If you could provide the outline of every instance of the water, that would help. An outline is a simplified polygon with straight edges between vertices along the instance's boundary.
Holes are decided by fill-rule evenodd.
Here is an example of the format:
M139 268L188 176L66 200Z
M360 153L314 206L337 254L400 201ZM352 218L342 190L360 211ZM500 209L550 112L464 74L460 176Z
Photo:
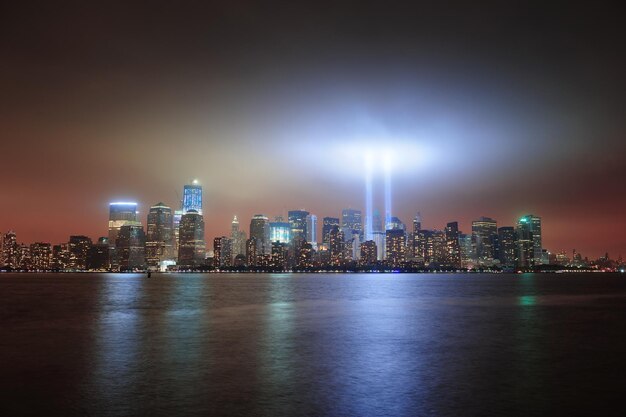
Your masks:
M0 416L38 415L151 416L195 415L226 416L371 416L600 415L621 415L626 379L626 276L603 274L482 275L410 274L185 274L178 275L84 274L1 274L0 283Z

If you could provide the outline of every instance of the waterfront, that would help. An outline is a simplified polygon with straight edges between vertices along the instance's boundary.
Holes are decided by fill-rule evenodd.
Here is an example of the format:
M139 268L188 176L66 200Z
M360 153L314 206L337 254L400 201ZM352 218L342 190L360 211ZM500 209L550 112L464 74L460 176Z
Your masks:
M0 274L0 369L1 415L253 415L406 416L619 414L626 370L626 279L620 274L157 274L148 279L142 274Z

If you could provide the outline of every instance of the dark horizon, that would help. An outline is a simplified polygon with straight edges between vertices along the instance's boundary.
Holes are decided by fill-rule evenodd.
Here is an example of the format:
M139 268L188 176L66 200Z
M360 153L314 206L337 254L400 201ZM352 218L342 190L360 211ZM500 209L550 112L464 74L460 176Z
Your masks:
M252 214L275 215L303 207L321 218L351 207L364 209L364 185L358 157L366 148L395 150L399 156L393 175L394 213L407 223L419 210L427 228L443 228L448 221L459 221L461 231L470 232L470 221L484 215L496 219L499 226L512 226L520 215L531 213L542 217L544 246L554 252L576 250L590 257L625 255L626 191L622 173L626 112L623 102L626 47L621 14L611 5L520 3L477 5L326 3L263 5L245 2L151 2L149 6L125 2L11 4L3 7L0 116L2 145L0 231L15 230L21 242L63 242L71 235L106 236L109 201L130 199L139 203L143 223L149 206L161 201L175 209L184 184L197 177L204 186L206 240L226 234L235 213L245 230ZM381 184L375 184L377 207L382 211Z

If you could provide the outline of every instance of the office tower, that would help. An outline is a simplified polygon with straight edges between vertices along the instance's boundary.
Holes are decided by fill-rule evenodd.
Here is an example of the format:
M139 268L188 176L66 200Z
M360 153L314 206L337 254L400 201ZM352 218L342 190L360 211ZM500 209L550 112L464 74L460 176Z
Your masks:
M275 241L271 243L271 257L270 266L276 270L283 270L286 268L288 256L288 243L279 241Z
M21 270L28 270L32 269L31 256L30 247L24 244L20 244L18 247L18 268Z
M231 223L231 233L230 237L231 241L231 249L233 258L239 255L244 255L245 260L246 246L246 233L240 229L240 225L236 215L235 215Z
M92 244L91 238L84 236L70 236L69 241L69 245L70 259L69 268L77 270L83 270L87 269L87 257Z
M51 269L52 263L52 247L50 243L36 242L30 245L31 261L32 268L38 270L47 270Z
M363 232L362 212L359 210L349 208L342 210L341 228L344 234L344 238L351 238L355 232L362 236Z
M147 216L146 253L146 262L149 268L159 268L163 261L175 259L174 252L173 217L171 208L160 202L151 207Z
M304 269L313 268L314 266L314 253L313 244L305 242L299 249L297 256L297 266Z
M7 269L18 269L18 256L18 246L16 237L16 233L12 231L9 231L2 236L2 262L1 267Z
M307 217L310 213L306 211L302 210L292 210L288 212L288 219L290 226L290 236L292 241L298 237L301 237L306 240L307 236Z
M114 202L109 204L109 233L108 240L110 246L115 247L118 232L122 226L129 224L136 224L137 220L137 203L131 202Z
M255 214L251 220L250 227L250 237L254 238L257 246L256 250L257 256L265 254L271 254L270 227L269 221L267 216L260 214Z
M516 230L517 244L517 252L518 266L523 267L529 267L541 264L542 243L541 228L541 218L533 215L526 215L519 218Z
M372 231L373 233L378 232L383 232L383 234L385 230L384 226L384 222L381 215L379 210L375 209L373 212L372 219Z
M479 219L472 222L472 233L473 249L478 265L485 266L492 266L496 257L497 232L497 224L495 220L487 217L480 217Z
M422 228L421 224L422 222L421 214L418 212L414 218L413 221L413 232L416 236L418 233Z
M372 265L376 264L378 256L377 249L375 241L372 240L364 242L360 245L360 260L362 265Z
M178 264L187 267L197 267L203 265L205 261L206 251L206 246L204 236L204 223L203 216L199 214L196 210L191 209L182 216L179 231L179 242Z
M109 245L107 237L100 237L96 243L92 245L89 251L87 259L87 269L92 270L104 270L108 268L108 257L109 253L108 249Z
M459 244L461 256L461 266L464 268L471 268L473 265L473 260L475 257L473 253L472 238L472 234L459 234Z
M250 238L246 240L246 262L248 266L256 266L257 264L257 245L256 238L254 237L250 237Z
M507 268L512 268L516 266L516 249L517 245L515 228L511 227L500 227L498 230L498 256L501 266Z
M126 271L141 270L146 268L145 253L145 245L146 239L143 226L132 224L122 225L118 232L115 246L117 259L120 271Z
M449 222L446 226L445 232L446 250L446 266L454 268L461 268L461 252L459 244L459 237L458 222Z
M173 216L173 243L173 253L176 258L178 253L179 247L179 232L180 222L182 218L183 213L182 206L182 201L180 210L175 210Z
M307 223L306 230L307 233L306 238L307 243L311 243L314 248L317 247L317 216L313 214L309 214L306 219L306 225Z
M329 234L332 228L335 226L339 227L340 223L339 218L329 217L324 217L323 219L322 232L322 241L324 245L328 246L329 242Z
M404 230L399 228L394 229L388 229L386 232L386 242L385 246L386 250L386 259L389 265L396 267L401 265L405 260L405 249L406 235Z
M333 226L329 233L329 241L330 263L335 266L341 265L344 261L344 236L342 230L337 226Z
M229 267L232 266L232 240L225 236L214 238L213 246L214 250L214 266L217 268Z
M281 243L290 243L291 226L288 222L284 222L282 217L276 216L274 222L270 222L270 241L273 243L277 241Z
M54 245L52 250L53 254L53 259L52 263L53 265L53 269L60 270L65 270L69 268L70 260L70 256L69 245L66 243L62 243L64 244Z
M202 187L197 180L193 180L192 184L188 184L184 185L183 192L182 208L183 214L185 214L192 210L198 213L196 214L203 215L203 210Z

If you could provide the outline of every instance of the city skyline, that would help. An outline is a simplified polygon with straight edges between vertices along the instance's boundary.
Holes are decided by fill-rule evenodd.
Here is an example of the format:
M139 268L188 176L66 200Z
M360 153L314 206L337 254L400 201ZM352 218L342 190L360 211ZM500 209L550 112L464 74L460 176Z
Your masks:
M476 216L511 220L527 213L540 213L546 224L545 241L550 248L565 248L576 242L577 249L592 256L624 252L626 239L614 230L626 230L626 192L621 157L626 150L623 100L625 63L620 14L604 7L521 4L514 14L507 4L491 5L488 12L472 5L398 4L388 8L373 4L311 4L300 7L264 7L255 3L205 2L183 5L152 1L150 6L114 3L28 6L15 2L7 6L1 45L5 64L0 71L0 112L2 149L0 211L0 230L17 229L25 241L63 241L69 232L99 237L109 201L138 201L142 223L151 205L161 201L174 209L182 197L180 185L196 177L205 185L206 237L228 235L228 225L234 214L246 219L260 211L272 216L303 207L319 216L337 216L346 207L365 208L362 155L369 150L377 158L390 149L397 158L393 174L393 214L406 220L420 210L428 227L441 227L455 219L465 231ZM374 205L385 215L382 175L374 174Z

